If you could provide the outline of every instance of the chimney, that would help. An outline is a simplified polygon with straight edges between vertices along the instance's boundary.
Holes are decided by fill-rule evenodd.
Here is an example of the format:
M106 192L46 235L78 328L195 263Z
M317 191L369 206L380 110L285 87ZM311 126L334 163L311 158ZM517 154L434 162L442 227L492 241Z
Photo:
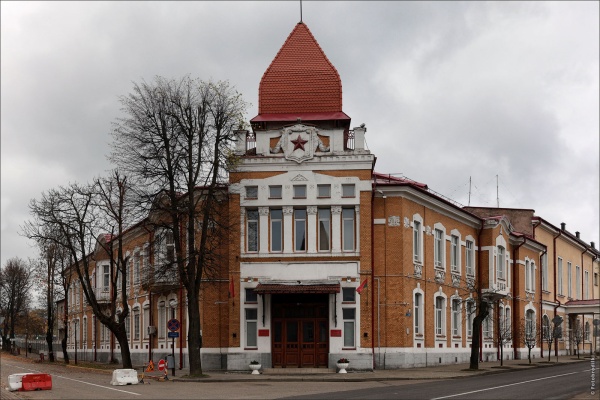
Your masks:
M562 231L566 230L566 223L562 222L564 223L561 223L561 230L564 230Z
M580 232L576 231L575 234L578 240L579 238L580 240Z
M591 246L591 247L595 249L595 243L594 242L590 242Z

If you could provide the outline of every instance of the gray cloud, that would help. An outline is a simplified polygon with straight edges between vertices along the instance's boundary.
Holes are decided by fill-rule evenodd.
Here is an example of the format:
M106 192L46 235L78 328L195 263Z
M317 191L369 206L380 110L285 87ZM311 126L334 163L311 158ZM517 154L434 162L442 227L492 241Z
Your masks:
M599 50L598 2L303 2L305 21L342 78L344 109L353 119L353 124L367 123L367 143L378 158L376 170L386 173L403 173L464 204L468 203L469 177L473 180L471 205L496 206L496 174L499 178L500 206L531 208L555 225L565 222L571 231L580 231L584 240L599 243L599 185ZM178 77L187 74L204 79L229 79L252 105L247 119L256 115L259 79L299 19L298 2L2 2L2 65L1 176L2 194L2 263L11 256L30 257L36 253L16 232L27 216L27 204L44 190L73 181L85 182L111 168L106 158L112 122L120 115L118 97L131 91L133 81L150 80L156 75Z

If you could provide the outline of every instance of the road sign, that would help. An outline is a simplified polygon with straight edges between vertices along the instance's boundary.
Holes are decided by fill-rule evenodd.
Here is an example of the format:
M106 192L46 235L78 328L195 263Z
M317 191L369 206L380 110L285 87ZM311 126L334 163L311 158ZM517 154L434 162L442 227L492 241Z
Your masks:
M173 332L178 331L180 328L180 324L178 320L176 319L170 319L167 325L169 330Z
M166 364L164 360L162 358L158 363L158 370L160 371L164 371L166 366Z
M168 338L178 338L179 336L179 332L168 332Z

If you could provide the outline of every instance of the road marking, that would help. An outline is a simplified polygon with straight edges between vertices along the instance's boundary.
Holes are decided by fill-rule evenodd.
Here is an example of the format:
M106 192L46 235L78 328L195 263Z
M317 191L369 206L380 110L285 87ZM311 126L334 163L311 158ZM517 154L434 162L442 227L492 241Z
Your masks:
M562 374L541 378L520 382L509 384L494 387L478 390L467 392L446 396L438 397L430 400L436 400L450 398L465 395L486 391L507 387L512 386L538 381L575 374L579 374L579 373L591 371L591 369L587 370Z
M75 379L53 374L49 374L53 377L55 377L73 381L77 382L106 389L134 395L142 395L139 393L131 392L109 387L82 381ZM41 373L45 373L41 371L25 368L15 365L9 364L5 364L11 366L25 370L30 371Z

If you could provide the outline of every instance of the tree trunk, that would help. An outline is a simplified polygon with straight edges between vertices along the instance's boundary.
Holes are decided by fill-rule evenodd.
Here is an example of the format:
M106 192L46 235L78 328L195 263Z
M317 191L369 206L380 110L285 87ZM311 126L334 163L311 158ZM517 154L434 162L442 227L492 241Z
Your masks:
M123 328L116 330L115 337L118 342L120 346L122 361L122 367L125 369L131 369L133 368L131 359L131 355L128 340L126 331L123 324Z
M188 321L189 325L188 340L188 344L190 376L201 376L203 372L202 373L201 351L202 343L200 331L201 330L200 321L200 312L198 304L198 297L195 291L187 290L188 308L188 314L189 316Z
M49 322L48 327L46 333L46 340L48 347L48 351L49 361L54 363L55 359L53 349L53 329L52 331L53 321L51 325Z
M487 317L488 313L488 303L480 299L477 309L478 312L476 316L473 321L473 328L472 343L470 361L470 369L477 370L479 361L479 350L481 337L480 332L483 320Z

